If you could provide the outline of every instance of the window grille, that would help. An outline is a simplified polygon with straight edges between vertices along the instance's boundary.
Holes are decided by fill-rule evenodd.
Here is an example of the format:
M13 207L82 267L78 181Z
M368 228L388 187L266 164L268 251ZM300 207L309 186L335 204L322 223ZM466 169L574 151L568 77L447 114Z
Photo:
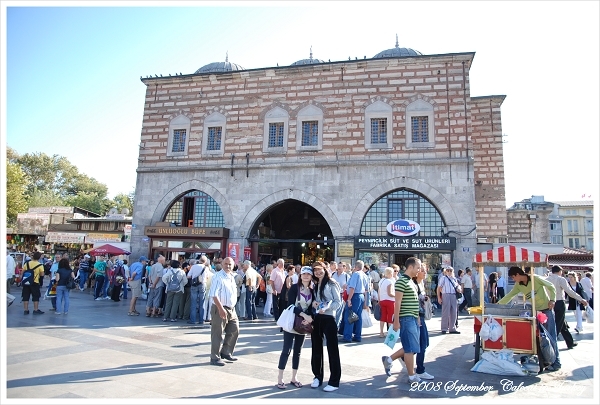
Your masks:
M412 138L412 142L429 142L428 133L428 116L411 116Z
M224 227L224 219L222 211L216 201L206 193L194 190L181 197L176 201L173 204L165 216L164 222L174 222L181 225L183 214L183 199L187 197L191 197L195 198L194 207L194 227Z
M178 130L174 130L173 137L172 148L172 152L184 152L185 150L186 134L186 130L184 129L176 129Z
M371 120L371 144L387 144L387 118L376 118Z
M284 142L284 123L280 122L281 123L269 123L269 140L268 145L271 149L271 147L283 147Z
M221 149L221 141L222 127L209 127L208 130L208 141L207 150L211 150L212 151Z
M318 146L318 121L302 121L302 146Z

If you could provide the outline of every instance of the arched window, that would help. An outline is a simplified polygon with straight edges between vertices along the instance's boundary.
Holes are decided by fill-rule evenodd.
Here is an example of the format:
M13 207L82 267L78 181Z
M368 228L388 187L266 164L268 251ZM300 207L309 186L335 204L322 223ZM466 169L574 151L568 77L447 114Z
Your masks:
M169 126L169 134L167 150L167 156L186 156L188 153L188 144L189 140L191 123L189 118L183 115L179 115L170 121Z
M365 149L388 149L392 148L392 106L381 101L377 101L365 108Z
M373 204L364 217L360 232L361 236L384 236L388 235L386 228L387 224L395 220L402 219L411 220L420 224L420 230L418 236L442 236L445 224L437 209L426 198L407 190L397 190L379 199Z
M280 107L275 107L268 112L265 116L264 127L263 152L285 152L287 149L289 125L289 113Z
M189 226L190 224L194 227L224 227L224 219L222 211L216 201L206 193L196 190L192 190L175 201L168 210L163 221L173 223L178 226Z
M406 109L406 146L411 149L420 148L433 148L435 145L434 110L434 106L423 100L419 99L408 105Z

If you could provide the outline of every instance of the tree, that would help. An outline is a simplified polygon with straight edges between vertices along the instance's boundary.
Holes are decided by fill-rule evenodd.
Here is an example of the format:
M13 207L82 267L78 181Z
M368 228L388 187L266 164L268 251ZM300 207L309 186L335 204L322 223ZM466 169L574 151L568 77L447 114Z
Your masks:
M6 186L6 205L7 224L12 225L16 223L17 213L27 212L28 204L27 198L25 191L29 180L18 164L12 163L7 159L6 166L7 181Z
M128 195L123 193L118 194L113 198L111 207L117 208L120 214L125 207L129 211L128 215L131 216L133 212L133 200L134 194L133 192Z

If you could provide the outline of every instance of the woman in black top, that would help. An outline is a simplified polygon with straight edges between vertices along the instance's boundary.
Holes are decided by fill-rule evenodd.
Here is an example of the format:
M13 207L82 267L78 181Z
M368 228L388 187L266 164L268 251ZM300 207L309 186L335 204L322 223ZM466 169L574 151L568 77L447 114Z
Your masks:
M291 285L288 290L287 299L288 305L294 305L294 313L304 318L306 323L313 323L312 312L312 304L314 296L312 286L312 269L307 266L302 268L299 282ZM290 332L283 330L284 339L283 348L280 357L278 367L279 372L277 388L286 389L283 379L283 374L293 345L292 370L292 378L290 383L300 389L303 385L296 379L299 366L301 350L305 340L306 334L299 334L294 331Z
M58 269L55 274L55 280L57 284L56 291L56 310L55 314L60 315L63 308L63 301L64 303L64 315L68 314L69 306L69 298L70 290L66 288L66 283L69 278L75 278L73 271L70 266L68 258L64 258L59 261L58 265Z

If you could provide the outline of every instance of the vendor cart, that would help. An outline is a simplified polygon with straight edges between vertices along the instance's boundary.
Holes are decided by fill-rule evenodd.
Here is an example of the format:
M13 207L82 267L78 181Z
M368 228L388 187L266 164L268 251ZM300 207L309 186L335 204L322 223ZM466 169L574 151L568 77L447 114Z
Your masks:
M486 304L484 300L484 290L480 287L479 292L480 311L472 311L474 315L475 351L475 364L479 361L481 350L494 350L509 349L516 353L527 355L537 354L537 322L534 298L531 303L510 305ZM532 297L534 290L534 267L547 267L547 254L509 245L476 254L473 259L473 266L479 267L480 286L484 286L484 266L501 267L507 267L518 266L525 271L525 267L530 267ZM479 334L482 325L490 314L503 327L503 337L496 341L486 340L482 341Z

